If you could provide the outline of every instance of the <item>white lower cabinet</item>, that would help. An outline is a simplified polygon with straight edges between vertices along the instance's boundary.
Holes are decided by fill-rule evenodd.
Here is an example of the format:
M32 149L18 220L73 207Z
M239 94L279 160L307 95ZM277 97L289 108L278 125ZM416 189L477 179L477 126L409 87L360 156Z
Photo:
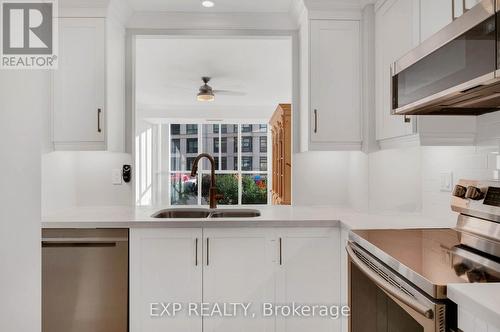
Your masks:
M202 229L152 229L143 228L130 230L129 248L130 252L130 332L162 332L169 331L202 332L202 317L189 317L184 309L174 317L155 317L151 315L152 304L156 304L154 314L160 314L164 308L158 303L182 303L186 305L191 302L202 302L202 263L201 259Z
M312 305L340 305L339 242L338 228L247 228L163 229L130 229L130 332L173 331L179 332L186 331L230 332L237 331L306 331L325 332L340 331L340 321L323 317L284 317L281 311L276 315L264 317L263 305L271 304L275 310L277 305L307 304ZM224 314L232 315L236 307L236 317L221 317L218 312L210 317L187 316L189 303L207 303L210 312L217 303ZM181 302L184 310L175 317L155 317L151 315L151 304ZM233 307L232 303L249 305L246 317L242 306Z
M282 303L289 304L293 302L299 304L312 305L341 306L340 300L339 241L339 230L335 228L284 228L277 231L279 245L281 241L281 260L278 264L276 286L276 303ZM316 315L312 317L277 317L277 331L284 332L294 332L313 331L317 332L340 331L340 319L332 319Z
M251 303L250 312L246 318L242 311L236 313L236 317L221 317L217 315L203 319L203 332L231 332L238 331L245 332L262 331L274 331L274 321L261 315L261 308L264 303L274 303L274 262L276 255L272 229L258 228L214 228L212 229L204 229L205 263L203 274L203 302L212 303Z

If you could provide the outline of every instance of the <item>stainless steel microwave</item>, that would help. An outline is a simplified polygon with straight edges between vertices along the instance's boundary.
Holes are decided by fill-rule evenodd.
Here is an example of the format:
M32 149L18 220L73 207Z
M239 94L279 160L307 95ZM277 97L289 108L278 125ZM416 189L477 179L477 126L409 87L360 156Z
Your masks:
M500 0L483 0L471 9L397 61L391 67L391 93L392 113L399 115L478 115L500 110Z

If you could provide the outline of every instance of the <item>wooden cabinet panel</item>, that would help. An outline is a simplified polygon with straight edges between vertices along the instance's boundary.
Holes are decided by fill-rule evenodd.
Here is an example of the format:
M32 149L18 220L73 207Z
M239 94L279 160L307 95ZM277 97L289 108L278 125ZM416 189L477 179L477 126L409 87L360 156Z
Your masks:
M291 173L292 169L291 160L292 147L291 132L291 104L280 104L273 115L269 123L272 135L272 203L275 205L291 205Z

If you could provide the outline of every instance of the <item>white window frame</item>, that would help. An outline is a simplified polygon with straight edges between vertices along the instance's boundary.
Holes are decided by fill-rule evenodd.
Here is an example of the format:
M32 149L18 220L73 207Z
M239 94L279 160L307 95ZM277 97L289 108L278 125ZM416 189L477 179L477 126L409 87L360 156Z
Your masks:
M170 124L196 124L198 127L198 154L203 153L203 125L219 125L219 130L218 135L219 139L218 166L219 170L215 171L216 175L221 174L238 174L238 204L228 205L219 205L224 207L239 206L243 206L254 207L271 205L272 199L271 195L272 183L272 178L271 174L272 166L272 154L271 133L269 124L265 121L256 119L254 120L230 120L214 122L201 121L194 119L191 121L187 120L183 121L171 121L161 124L170 128ZM267 152L265 153L267 160L267 171L242 171L242 135L242 125L267 125L266 135L267 139ZM242 182L243 176L247 174L261 174L266 175L267 181L267 204L242 204L242 197L243 191ZM220 170L222 165L222 125L238 125L238 133L237 137L238 149L237 155L238 161L238 170ZM161 159L168 160L167 191L168 206L191 207L206 207L208 204L202 204L202 176L210 173L211 169L204 169L203 165L203 161L199 161L199 171L197 175L198 188L196 205L191 204L183 205L172 204L171 199L171 174L184 174L189 173L189 170L171 170L171 163L172 152L171 148L172 136L169 128L168 131L167 148L162 150L168 153L167 157L161 156ZM252 149L256 148L260 155L260 139L257 144L253 144ZM163 145L166 142L158 142ZM260 159L258 164L260 165ZM160 195L162 194L160 189Z

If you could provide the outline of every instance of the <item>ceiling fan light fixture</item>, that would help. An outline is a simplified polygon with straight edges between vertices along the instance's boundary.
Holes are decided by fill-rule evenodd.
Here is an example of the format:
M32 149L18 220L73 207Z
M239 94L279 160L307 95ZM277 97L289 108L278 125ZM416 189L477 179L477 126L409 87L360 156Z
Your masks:
M204 0L203 2L202 0L202 6L206 8L211 8L215 6L215 3L212 1L208 0Z
M205 102L214 101L215 97L213 93L207 92L200 92L199 94L198 92L197 99L198 101Z

